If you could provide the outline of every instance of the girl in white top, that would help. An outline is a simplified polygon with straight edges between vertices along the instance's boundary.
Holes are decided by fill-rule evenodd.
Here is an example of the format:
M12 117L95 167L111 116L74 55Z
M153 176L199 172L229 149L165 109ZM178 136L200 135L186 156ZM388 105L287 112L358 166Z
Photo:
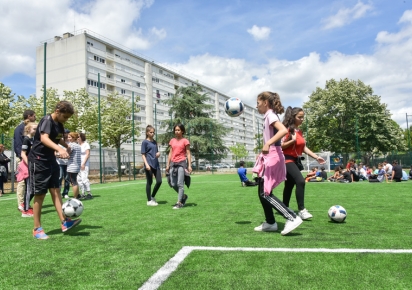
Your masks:
M91 199L93 198L90 188L90 182L88 178L89 170L90 148L90 146L86 140L86 136L83 132L79 134L78 143L81 148L81 166L80 171L78 175L78 182L80 189L82 198ZM84 195L85 191L88 192L86 196Z
M68 163L67 170L72 187L74 198L78 198L79 194L78 182L77 181L77 176L80 171L81 163L81 149L79 145L77 143L78 137L79 139L79 134L75 132L71 132L70 134L69 132L68 139L69 143L68 145L71 149L71 151Z

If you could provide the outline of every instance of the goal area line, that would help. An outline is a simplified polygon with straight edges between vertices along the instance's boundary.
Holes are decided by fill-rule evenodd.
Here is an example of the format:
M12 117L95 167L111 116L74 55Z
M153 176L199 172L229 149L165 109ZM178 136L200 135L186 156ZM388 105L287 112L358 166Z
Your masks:
M412 249L349 249L345 248L341 249L317 248L263 248L241 247L213 247L191 246L185 246L175 254L176 255L167 262L138 289L141 290L153 290L158 289L177 268L192 251L232 251L255 252L291 252L300 253L304 252L311 253L365 253L388 254L412 254Z

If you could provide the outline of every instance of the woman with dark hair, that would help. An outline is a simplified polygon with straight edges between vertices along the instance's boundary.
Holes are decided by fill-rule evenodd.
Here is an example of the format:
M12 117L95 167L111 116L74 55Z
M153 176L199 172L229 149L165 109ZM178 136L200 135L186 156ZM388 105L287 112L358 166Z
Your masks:
M284 118L283 124L288 130L288 132L282 140L282 147L285 157L286 169L287 173L283 195L283 202L288 208L290 201L293 189L296 185L295 193L298 206L298 214L303 221L313 217L306 209L304 203L305 180L302 175L297 165L303 152L317 160L319 164L324 164L325 160L311 151L310 149L306 147L306 142L303 136L303 134L299 127L303 122L304 118L304 113L303 109L297 107L293 108L289 106L286 110Z
M147 182L146 184L147 206L157 206L158 204L156 201L155 197L162 183L161 171L158 159L160 155L158 148L157 143L154 139L155 129L152 125L147 125L146 130L146 139L142 141L141 150L142 158L144 162L145 173ZM151 188L153 181L153 176L155 176L156 182L152 192Z
M191 162L190 146L190 142L185 138L183 136L185 132L185 128L183 124L178 124L174 126L175 139L173 137L169 143L170 149L166 167L166 171L170 176L170 184L173 188L178 194L178 200L172 209L178 209L182 208L185 204L188 197L187 194L184 194L185 172L187 171L189 175L192 171Z
M3 185L5 181L6 183L8 176L8 163L10 162L10 158L9 158L4 154L5 148L3 144L0 144L0 197L3 196L4 190Z

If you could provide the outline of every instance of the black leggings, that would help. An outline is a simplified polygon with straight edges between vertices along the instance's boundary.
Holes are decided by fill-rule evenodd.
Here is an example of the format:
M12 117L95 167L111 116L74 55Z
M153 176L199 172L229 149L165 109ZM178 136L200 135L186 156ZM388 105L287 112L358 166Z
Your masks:
M260 177L257 182L258 182L258 193L260 201L264 211L266 222L269 224L275 224L275 219L272 208L274 209L285 218L292 221L296 218L296 214L282 203L278 198L271 193L267 196L265 196L264 191L264 180Z
M149 170L145 169L146 178L147 180L146 188L147 200L150 201L156 194L162 183L162 179L161 172L160 168L156 170L156 169L151 168L151 170ZM156 181L156 183L153 190L153 193L151 193L151 186L153 182L153 175L155 175Z
M295 185L296 185L295 193L299 211L305 209L304 201L305 181L300 171L297 166L294 162L286 163L286 167L287 173L283 194L283 202L288 208L291 199L292 191Z

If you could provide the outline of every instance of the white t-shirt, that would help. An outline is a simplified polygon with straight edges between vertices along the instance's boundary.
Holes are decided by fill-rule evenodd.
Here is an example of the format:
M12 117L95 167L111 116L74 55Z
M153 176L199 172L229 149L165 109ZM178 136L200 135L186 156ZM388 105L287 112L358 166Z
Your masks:
M86 142L82 142L84 143L80 145L81 147L81 163L82 165L86 157L86 151L89 150L90 152L90 145L85 141ZM85 166L89 167L90 154L89 157L86 162Z
M392 174L392 168L393 166L391 164L387 163L384 168L386 172L386 173L391 174Z

